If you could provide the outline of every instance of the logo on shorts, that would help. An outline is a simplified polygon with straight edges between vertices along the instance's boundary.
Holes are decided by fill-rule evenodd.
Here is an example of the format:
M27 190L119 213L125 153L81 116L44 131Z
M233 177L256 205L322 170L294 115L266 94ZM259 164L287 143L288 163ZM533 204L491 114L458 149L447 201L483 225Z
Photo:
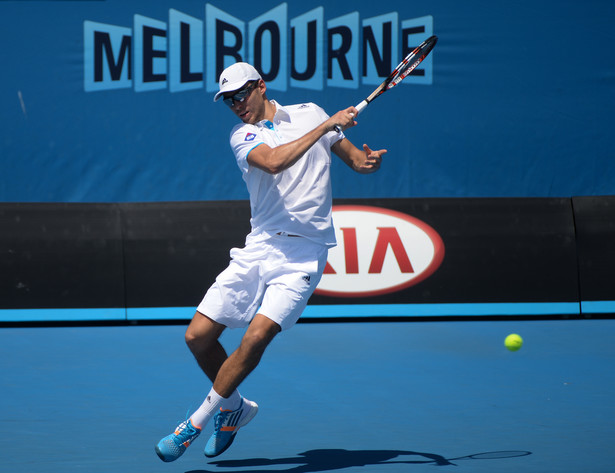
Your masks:
M305 275L304 277L303 275L303 280L307 282L308 283L310 283L310 275Z
M256 134L252 133L247 133L245 138L244 141L254 141Z

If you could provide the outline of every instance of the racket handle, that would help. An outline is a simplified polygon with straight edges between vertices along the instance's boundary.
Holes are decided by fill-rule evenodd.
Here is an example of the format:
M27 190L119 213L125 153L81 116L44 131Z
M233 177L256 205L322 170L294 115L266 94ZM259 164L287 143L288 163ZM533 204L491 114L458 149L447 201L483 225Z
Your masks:
M355 107L358 111L360 113L367 107L368 103L366 100L364 100L361 102Z

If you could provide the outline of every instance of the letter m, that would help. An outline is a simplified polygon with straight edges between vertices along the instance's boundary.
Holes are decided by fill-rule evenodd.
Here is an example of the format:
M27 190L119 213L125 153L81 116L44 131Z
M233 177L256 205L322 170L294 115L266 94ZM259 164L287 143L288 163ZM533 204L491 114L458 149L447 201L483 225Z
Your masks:
M132 87L131 52L132 32L130 28L86 21L84 21L84 91L94 91Z

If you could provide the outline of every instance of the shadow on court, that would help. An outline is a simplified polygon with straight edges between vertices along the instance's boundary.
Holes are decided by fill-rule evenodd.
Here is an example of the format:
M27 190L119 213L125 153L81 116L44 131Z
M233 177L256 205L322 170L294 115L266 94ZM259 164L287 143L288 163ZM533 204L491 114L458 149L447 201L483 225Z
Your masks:
M299 473L304 473L337 470L354 467L377 466L392 464L404 464L413 465L432 464L436 466L456 466L452 461L465 460L478 460L501 459L531 455L530 451L501 451L480 453L448 459L441 455L421 452L394 450L356 450L334 449L319 449L300 453L295 457L279 458L275 459L257 458L238 460L227 460L210 462L211 465L224 468L242 468L242 473L292 472ZM287 469L276 468L272 470L262 469L268 467L277 467L281 465L298 465ZM190 470L185 473L212 473L207 470ZM244 468L258 468L254 470L244 470Z

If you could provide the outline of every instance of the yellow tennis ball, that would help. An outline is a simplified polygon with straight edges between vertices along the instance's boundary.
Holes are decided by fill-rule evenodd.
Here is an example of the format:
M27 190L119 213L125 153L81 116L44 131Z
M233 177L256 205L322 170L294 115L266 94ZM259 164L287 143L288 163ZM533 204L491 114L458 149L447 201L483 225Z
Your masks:
M516 351L520 349L523 343L523 339L517 334L509 334L505 339L504 343L507 349L511 351Z

